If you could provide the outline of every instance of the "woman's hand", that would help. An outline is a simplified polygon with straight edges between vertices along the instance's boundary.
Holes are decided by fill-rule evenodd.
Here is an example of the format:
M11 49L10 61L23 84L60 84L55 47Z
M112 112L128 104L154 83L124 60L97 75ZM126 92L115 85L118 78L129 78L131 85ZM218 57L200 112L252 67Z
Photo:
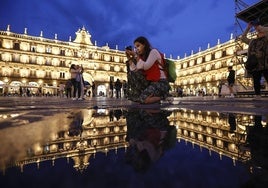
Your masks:
M126 51L125 52L128 59L135 57L135 52L131 50L126 49Z

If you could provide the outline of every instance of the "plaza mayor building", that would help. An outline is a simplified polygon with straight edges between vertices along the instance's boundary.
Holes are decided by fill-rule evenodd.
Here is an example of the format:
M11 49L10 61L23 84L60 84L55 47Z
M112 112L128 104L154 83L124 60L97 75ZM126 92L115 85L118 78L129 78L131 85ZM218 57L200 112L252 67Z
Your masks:
M246 72L244 67L244 63L247 58L246 56L248 45L242 43L234 39L231 33L230 40L224 43L220 43L219 38L216 46L210 47L209 43L207 49L201 51L200 48L197 53L191 53L191 55L185 57L178 60L176 64L177 72L178 77L175 84L183 88L185 95L198 95L198 92L203 91L208 95L213 95L218 94L218 87L221 82L227 84L228 66L233 66L233 68L236 72L236 91L247 91L252 90L252 82L250 78L246 76Z
M76 38L72 41L59 41L56 34L54 39L49 39L43 38L42 31L39 37L27 35L27 28L25 28L24 33L20 34L11 32L10 26L7 26L7 31L0 31L0 93L13 95L19 93L19 87L29 88L32 94L39 92L43 94L58 95L58 90L60 85L65 83L70 77L69 71L71 64L75 64L83 66L84 71L83 74L84 80L91 84L95 81L96 87L96 92L105 95L107 94L109 80L113 80L120 79L121 81L126 80L126 68L125 64L126 58L124 51L120 51L116 49L110 49L108 45L101 47L94 45L91 41L91 36L88 31L86 31L84 27L76 32Z
M27 32L27 28L24 29L24 34L13 33L9 24L5 30L0 32L0 95L15 95L19 93L19 87L28 88L33 95L38 94L43 94L58 95L60 84L64 85L70 77L69 71L71 64L82 65L84 70L83 75L85 81L90 84L95 83L96 87L95 94L100 95L107 96L109 91L109 80L114 81L118 79L121 81L128 79L126 75L127 71L125 63L126 59L125 52L117 49L111 49L108 45L99 47L91 42L91 35L84 27L76 32L76 36L74 40L64 41L58 41L56 33L54 39L48 39L43 37L42 30L39 36L30 36ZM181 87L186 95L197 95L200 90L204 91L206 95L212 95L217 94L220 81L226 82L226 78L228 73L227 68L231 64L236 72L236 88L240 90L252 90L252 86L251 79L245 77L245 70L242 62L246 58L243 54L247 49L248 46L234 39L231 33L229 41L222 43L218 40L217 45L212 47L208 44L207 49L198 51L182 58L173 59L176 64L177 79L175 83L171 83L172 91L175 92L177 87Z

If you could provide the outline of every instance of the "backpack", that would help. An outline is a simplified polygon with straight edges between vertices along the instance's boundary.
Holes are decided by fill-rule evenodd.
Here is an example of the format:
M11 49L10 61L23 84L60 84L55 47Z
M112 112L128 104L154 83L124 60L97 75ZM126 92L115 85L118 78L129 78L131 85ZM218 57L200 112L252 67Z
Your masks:
M267 56L267 46L268 42L265 37L264 39L263 37L261 38L257 38L253 40L250 42L248 50L251 53L248 53L248 57L245 63L245 69L250 73L256 70L260 70L264 66L265 69L265 59ZM260 54L258 58L256 55L256 54Z
M162 59L162 64L160 64L162 68L160 69L164 71L167 77L168 81L174 83L177 77L176 73L176 69L175 62L170 59L164 58L164 55L161 53L160 52Z
M258 65L258 60L255 54L248 56L246 63L245 61L245 66L246 70L250 72L254 70Z

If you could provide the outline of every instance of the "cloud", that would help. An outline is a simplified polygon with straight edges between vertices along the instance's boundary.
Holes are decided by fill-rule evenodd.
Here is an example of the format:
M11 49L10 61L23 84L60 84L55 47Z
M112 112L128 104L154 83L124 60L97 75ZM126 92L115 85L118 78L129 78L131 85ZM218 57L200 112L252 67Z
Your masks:
M12 0L2 0L0 10L0 29L5 31L7 24L11 24L11 30L15 32L22 33L26 26L30 35L39 35L42 29L45 38L54 38L54 34L58 33L58 39L67 41L71 35L74 40L76 31L83 26L92 34L92 42L97 41L98 46L104 46L107 42L112 49L117 45L123 50L125 46L132 44L135 38L142 35L147 37L154 46L162 50L167 54L180 55L188 53L194 48L196 52L199 46L206 47L208 42L216 44L218 37L223 41L228 40L231 32L234 28L232 24L235 22L234 17L234 2L215 0L150 0L85 0L55 0L51 1L43 0Z

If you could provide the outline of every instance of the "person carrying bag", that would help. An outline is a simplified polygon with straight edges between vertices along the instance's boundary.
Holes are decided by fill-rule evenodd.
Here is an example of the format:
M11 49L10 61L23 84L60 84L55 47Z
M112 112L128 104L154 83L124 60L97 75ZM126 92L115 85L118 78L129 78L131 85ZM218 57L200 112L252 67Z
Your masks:
M255 98L257 99L261 98L261 87L260 80L261 82L261 78L263 75L267 83L268 81L268 27L261 26L260 23L256 22L249 22L246 29L242 36L241 40L245 43L249 45L248 50L248 59L245 65L246 70L252 75L253 81L254 90L255 94ZM247 36L247 35L249 31L253 26L256 31L258 37L250 39Z

